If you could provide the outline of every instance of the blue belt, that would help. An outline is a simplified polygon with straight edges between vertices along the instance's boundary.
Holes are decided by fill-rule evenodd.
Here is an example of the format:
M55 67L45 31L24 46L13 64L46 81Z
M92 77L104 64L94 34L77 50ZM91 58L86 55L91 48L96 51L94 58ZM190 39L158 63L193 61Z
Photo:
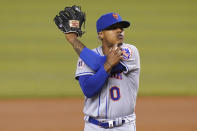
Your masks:
M104 128L110 128L119 126L121 125L116 125L116 121L115 121L101 122L91 117L89 117L88 121L93 124L97 125ZM123 121L120 123L124 124L125 122L125 120L121 120Z

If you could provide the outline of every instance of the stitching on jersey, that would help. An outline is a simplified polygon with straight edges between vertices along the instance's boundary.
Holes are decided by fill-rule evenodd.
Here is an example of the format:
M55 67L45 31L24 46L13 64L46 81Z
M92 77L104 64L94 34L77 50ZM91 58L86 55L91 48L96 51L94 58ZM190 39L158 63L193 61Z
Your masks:
M107 94L106 96L106 120L107 118Z
M95 74L92 72L84 72L76 74L76 76L79 76L83 74Z
M99 100L98 113L98 118L100 114L99 114L100 102L100 97L101 91L99 94Z

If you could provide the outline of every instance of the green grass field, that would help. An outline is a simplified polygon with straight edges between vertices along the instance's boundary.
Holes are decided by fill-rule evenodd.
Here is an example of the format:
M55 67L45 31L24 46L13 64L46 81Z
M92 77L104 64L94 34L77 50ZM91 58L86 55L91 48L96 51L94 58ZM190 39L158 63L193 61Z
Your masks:
M58 0L54 1L50 0L33 0L29 1L25 0L11 1L1 0L0 3L0 89L0 98L15 98L50 97L74 97L83 96L77 81L74 78L77 56L72 48L66 41L63 34L56 27L52 20L59 10L66 6L76 4L81 5L87 16L86 27L86 34L80 39L90 48L94 48L99 45L97 38L95 23L98 18L103 14L109 12L117 12L125 19L131 22L131 28L125 30L126 37L124 42L133 44L139 49L141 58L141 73L139 95L197 95L197 36L197 19L196 15L197 9L197 1L193 0L166 0L158 1L154 0L146 1L137 1L125 0L121 3L116 0L101 0L97 1L89 0Z

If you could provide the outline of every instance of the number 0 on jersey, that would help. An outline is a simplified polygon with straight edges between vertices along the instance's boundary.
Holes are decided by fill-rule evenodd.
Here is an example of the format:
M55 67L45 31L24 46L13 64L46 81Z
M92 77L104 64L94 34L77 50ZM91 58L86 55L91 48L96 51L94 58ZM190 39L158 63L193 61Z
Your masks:
M110 95L112 100L117 101L120 99L120 89L118 87L114 86L110 88Z

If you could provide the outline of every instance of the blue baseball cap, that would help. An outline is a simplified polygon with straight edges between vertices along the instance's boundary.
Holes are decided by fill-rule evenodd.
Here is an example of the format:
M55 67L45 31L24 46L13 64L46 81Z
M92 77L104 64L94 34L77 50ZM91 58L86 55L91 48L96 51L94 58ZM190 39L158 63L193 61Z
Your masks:
M130 26L130 22L127 21L123 21L120 15L116 13L108 13L103 15L97 20L96 24L97 30L97 32L100 32L110 26L118 23L121 24L122 27L125 28L126 28Z

